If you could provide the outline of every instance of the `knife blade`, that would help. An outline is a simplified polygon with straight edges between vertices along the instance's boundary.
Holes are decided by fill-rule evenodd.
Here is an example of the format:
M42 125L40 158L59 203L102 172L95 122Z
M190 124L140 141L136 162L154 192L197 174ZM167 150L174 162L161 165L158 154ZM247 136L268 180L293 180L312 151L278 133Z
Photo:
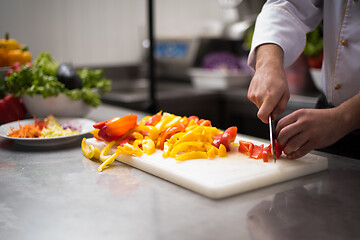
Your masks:
M272 119L271 113L269 116L269 129L270 141L272 148L272 152L274 163L276 163L276 152L274 137L274 133L273 135L275 127L274 126L274 121Z

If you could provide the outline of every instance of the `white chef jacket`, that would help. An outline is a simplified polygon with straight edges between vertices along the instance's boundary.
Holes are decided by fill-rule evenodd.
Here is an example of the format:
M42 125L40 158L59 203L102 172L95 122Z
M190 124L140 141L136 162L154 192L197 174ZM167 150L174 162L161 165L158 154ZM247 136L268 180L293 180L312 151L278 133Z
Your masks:
M360 92L360 1L355 0L271 0L266 2L257 18L252 44L251 50L249 54L248 63L250 67L254 68L255 64L255 48L260 45L266 43L273 43L278 45L284 50L284 67L289 66L295 61L302 52L306 43L306 33L313 30L323 19L324 35L324 57L322 71L322 86L328 102L336 106Z

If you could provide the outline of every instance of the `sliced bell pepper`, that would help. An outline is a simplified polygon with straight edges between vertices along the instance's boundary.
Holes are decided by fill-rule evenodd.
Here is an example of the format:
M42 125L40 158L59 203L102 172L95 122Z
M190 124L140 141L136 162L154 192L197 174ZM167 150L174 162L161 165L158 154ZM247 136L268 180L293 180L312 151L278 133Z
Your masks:
M193 159L207 159L208 157L206 152L200 151L193 151L189 152L186 152L179 155L175 157L175 160L179 161L183 161Z
M137 124L137 115L131 114L130 114L123 117L120 117L112 119L109 121L105 123L106 129L106 133L110 136L121 136L123 135L131 129L135 127Z
M283 151L286 146L284 145L279 144L275 138L275 150L276 158L280 158L280 155L281 157Z
M107 122L108 122L113 119L107 119L109 120L102 121L97 123L93 125L94 128L99 129L103 128Z
M159 146L162 151L164 148L164 144L165 140L172 136L173 135L179 132L185 131L184 130L184 128L180 126L174 126L166 129L164 133L161 134L159 140Z
M199 121L199 117L195 116L189 116L188 119L189 121L194 120L195 124L196 123Z
M262 154L264 145L262 144L263 145L258 146L260 145L254 145L253 152L251 156L251 158L258 159L262 158Z
M271 145L272 144L268 145L268 147L263 148L262 155L263 162L268 162L269 157L273 156L272 155L271 150Z
M218 153L219 157L226 157L227 155L227 151L226 147L222 144L221 143L219 149Z
M118 140L121 136L110 136L107 132L107 126L105 125L100 129L99 130L98 135L98 139L102 140L103 141L109 142Z
M161 114L155 114L146 121L145 126L154 126L161 120L162 116Z
M121 154L121 152L118 148L112 155L107 155L109 151L115 143L115 141L113 141L109 143L101 150L100 155L100 159L103 163L97 168L98 172L101 172L104 168L106 166L114 162L117 157Z
M230 152L230 143L234 141L236 137L237 131L237 127L233 126L234 127L230 127L227 129L221 134L217 135L214 139L213 144L214 146L219 148L221 144L223 144L228 152L229 150Z
M185 152L189 150L191 148L199 150L203 147L204 148L205 148L204 143L202 142L192 141L190 142L183 142L176 145L172 148L169 154L169 156L174 158L178 153ZM205 149L201 149L204 150L206 150Z
M153 140L147 137L144 137L146 138L142 140L142 148L144 152L148 155L150 155L154 153L155 151L155 144Z
M239 149L238 147L239 152L244 153L249 155L250 158L253 152L254 145L253 143L241 140L239 142Z
M100 150L92 145L87 145L86 142L86 138L83 138L81 145L81 148L83 153L86 158L91 159L93 158L100 159Z
M198 125L203 126L211 126L211 121L210 120L200 119L197 123Z
M110 157L112 156L107 154L115 143L115 141L112 141L110 142L101 150L100 155L100 159L103 163L104 162Z

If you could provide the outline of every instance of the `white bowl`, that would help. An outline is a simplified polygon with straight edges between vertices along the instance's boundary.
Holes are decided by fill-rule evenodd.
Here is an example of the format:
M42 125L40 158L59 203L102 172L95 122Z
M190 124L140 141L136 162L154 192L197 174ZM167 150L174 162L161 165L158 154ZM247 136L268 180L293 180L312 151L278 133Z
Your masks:
M221 70L213 70L197 68L192 68L189 72L191 79L192 84L197 88L202 89L214 89L221 90L228 89L234 87L238 87L247 88L251 80L252 76L251 74L239 72L229 72Z
M83 117L91 110L91 106L87 104L81 100L74 101L69 98L64 94L59 94L58 96L45 98L41 95L33 95L35 96L23 95L21 97L26 108L30 114L36 117L46 117L51 114L57 117Z

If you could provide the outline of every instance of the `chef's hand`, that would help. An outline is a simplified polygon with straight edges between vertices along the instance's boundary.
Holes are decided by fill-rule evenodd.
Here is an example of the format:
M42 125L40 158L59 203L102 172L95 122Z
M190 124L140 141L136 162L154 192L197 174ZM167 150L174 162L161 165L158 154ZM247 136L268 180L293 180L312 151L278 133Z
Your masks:
M284 152L287 156L288 159L295 159L305 155L314 149L323 148L331 145L352 131L360 128L360 94L358 94L337 107L328 109L300 109L280 119L276 128L277 141L282 145L286 145Z
M256 68L254 76L250 84L248 92L248 99L252 101L259 109L257 115L259 119L265 123L268 123L268 116L272 113L273 120L277 118L280 114L285 111L290 95L283 65L283 51L278 45L272 44L265 44L258 47L256 51Z

